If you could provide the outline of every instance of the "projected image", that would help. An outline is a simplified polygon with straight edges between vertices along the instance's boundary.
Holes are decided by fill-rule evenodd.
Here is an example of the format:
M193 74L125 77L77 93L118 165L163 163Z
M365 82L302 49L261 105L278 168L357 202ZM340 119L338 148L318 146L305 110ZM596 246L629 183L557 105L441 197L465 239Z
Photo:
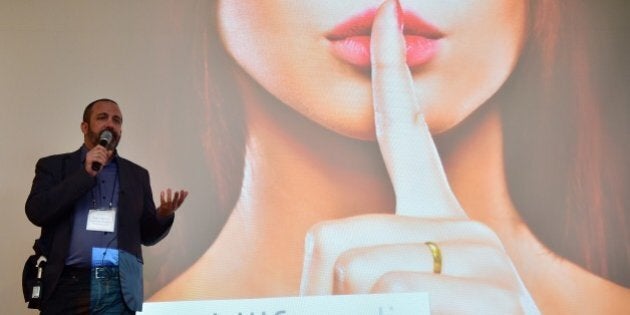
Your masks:
M203 50L203 85L206 121L205 159L211 174L205 193L212 196L208 212L227 210L231 213L216 240L189 268L151 296L150 301L201 300L404 292L428 292L432 312L510 314L524 312L562 313L566 312L609 313L628 308L629 264L627 217L621 197L623 181L614 177L622 170L609 150L613 142L605 135L608 111L591 74L594 68L587 10L574 1L520 0L454 1L219 1L214 1Z

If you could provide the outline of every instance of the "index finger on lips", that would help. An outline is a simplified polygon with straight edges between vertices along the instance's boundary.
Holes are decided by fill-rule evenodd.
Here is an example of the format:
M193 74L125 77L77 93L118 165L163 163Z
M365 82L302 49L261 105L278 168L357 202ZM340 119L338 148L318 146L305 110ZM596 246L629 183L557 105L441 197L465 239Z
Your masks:
M396 214L424 217L461 217L465 215L449 186L436 148L414 91L411 73L406 63L406 50L404 37L402 31L402 11L395 0L388 0L378 9L372 29L371 41L372 85L375 125L377 140L396 195Z

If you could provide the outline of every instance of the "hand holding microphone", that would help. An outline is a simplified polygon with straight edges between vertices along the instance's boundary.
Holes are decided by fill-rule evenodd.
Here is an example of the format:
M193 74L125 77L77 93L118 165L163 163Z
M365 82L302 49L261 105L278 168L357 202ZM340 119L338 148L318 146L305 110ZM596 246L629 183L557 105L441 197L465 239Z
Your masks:
M91 176L95 176L101 169L104 164L108 161L111 156L112 152L108 148L112 142L113 138L113 133L109 130L104 130L100 135L98 145L94 147L87 153L85 161L86 169Z

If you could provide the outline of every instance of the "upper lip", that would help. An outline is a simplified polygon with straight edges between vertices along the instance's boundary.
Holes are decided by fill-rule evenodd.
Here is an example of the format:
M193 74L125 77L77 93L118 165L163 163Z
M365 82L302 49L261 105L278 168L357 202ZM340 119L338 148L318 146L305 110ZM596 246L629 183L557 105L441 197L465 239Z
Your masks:
M370 9L353 16L337 25L330 31L326 34L326 38L332 41L345 39L350 37L361 36L370 36L372 27L376 13L376 9ZM438 39L444 36L439 30L412 12L404 11L403 14L403 31L404 35L419 36L431 39Z

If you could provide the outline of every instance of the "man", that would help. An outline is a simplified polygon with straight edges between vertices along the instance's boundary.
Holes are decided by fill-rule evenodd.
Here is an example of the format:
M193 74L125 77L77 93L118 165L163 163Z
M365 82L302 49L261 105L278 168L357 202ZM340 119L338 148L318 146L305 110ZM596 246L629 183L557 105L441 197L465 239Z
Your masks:
M131 314L141 310L143 299L141 245L153 245L167 235L174 220L174 213L185 200L188 192L183 190L172 193L170 189L160 192L160 207L155 208L148 172L143 168L119 156L115 149L121 138L123 117L117 103L109 99L100 99L91 103L85 108L81 127L84 137L84 143L78 151L43 158L38 161L31 191L26 202L26 215L31 222L42 228L38 243L48 260L43 275L41 307L42 314ZM111 139L104 135L104 131L111 132Z

